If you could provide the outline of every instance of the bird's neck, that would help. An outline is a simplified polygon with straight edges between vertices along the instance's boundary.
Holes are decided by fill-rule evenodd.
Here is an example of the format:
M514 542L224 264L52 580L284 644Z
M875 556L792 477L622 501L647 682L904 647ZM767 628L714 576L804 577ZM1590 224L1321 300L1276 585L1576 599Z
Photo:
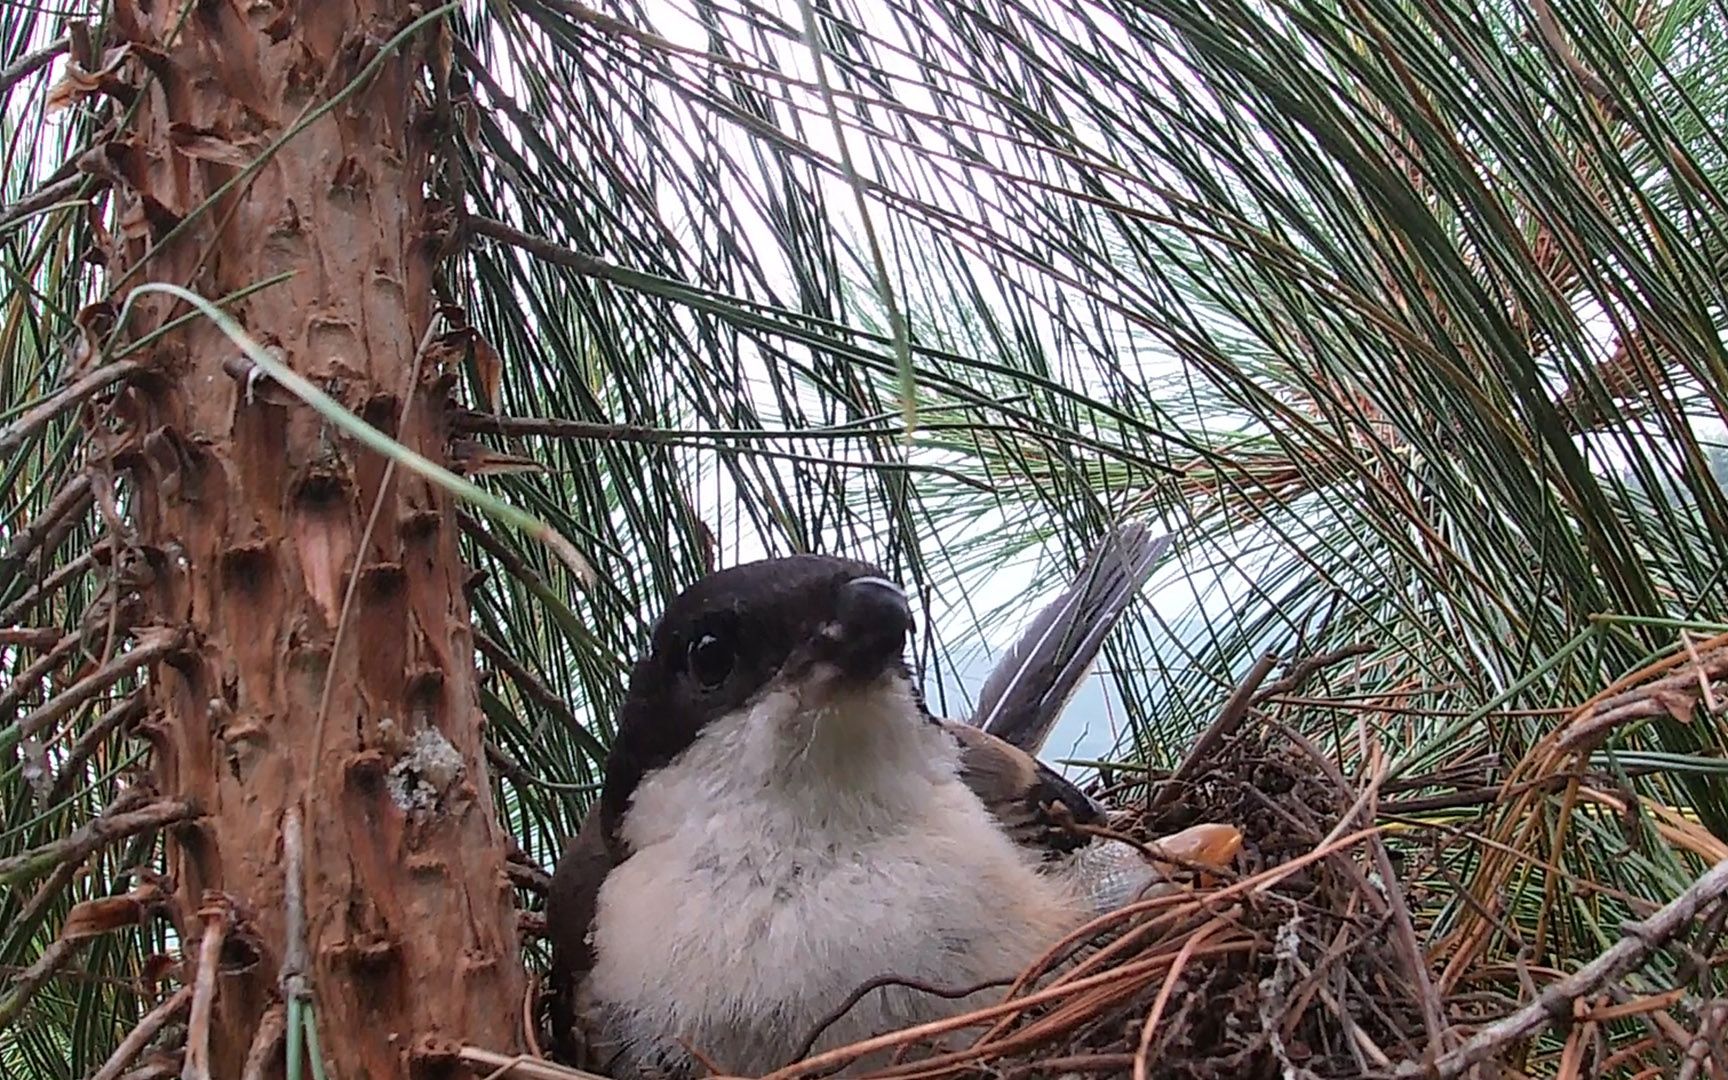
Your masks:
M952 798L949 788L957 784L958 750L946 735L922 713L904 680L886 680L858 690L813 700L789 690L765 694L748 709L710 723L692 745L666 766L643 778L633 798L623 837L634 850L697 830L698 835L723 827L772 830L786 840L809 836L812 843L830 844L844 837L878 835L933 809L932 801Z

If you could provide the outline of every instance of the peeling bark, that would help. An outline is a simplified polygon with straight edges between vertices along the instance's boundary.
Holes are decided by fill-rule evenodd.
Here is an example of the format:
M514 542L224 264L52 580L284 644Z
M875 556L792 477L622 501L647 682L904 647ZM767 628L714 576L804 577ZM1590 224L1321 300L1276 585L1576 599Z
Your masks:
M322 1051L339 1078L433 1076L449 1066L453 1046L469 1043L516 1052L524 979L505 857L508 845L487 785L472 646L453 509L445 495L400 469L386 483L385 465L297 402L252 393L223 370L236 350L205 320L192 320L151 345L144 372L116 402L118 420L143 435L132 483L139 543L168 554L146 591L150 622L187 632L182 647L152 667L150 696L158 783L164 795L194 804L204 816L173 838L170 869L187 911L208 895L228 897L256 929L264 954L244 971L222 971L210 1002L207 1065L212 1076L252 1074L247 1052L276 1003L286 921L280 820L292 805L304 811L306 944ZM410 387L416 348L432 320L435 254L424 197L429 138L421 80L440 26L420 31L348 99L315 120L244 183L200 212L200 204L304 116L337 95L421 9L397 0L182 5L116 0L114 32L150 61L136 122L107 149L117 210L110 265L127 288L147 280L174 282L216 299L288 270L295 276L233 305L235 319L300 373L420 454L443 459L446 409L404 406L443 374L432 363ZM161 294L138 298L125 331L135 341L185 310ZM347 581L361 573L340 649L333 654ZM381 498L380 522L361 550L364 524ZM326 719L318 720L326 678L334 680Z

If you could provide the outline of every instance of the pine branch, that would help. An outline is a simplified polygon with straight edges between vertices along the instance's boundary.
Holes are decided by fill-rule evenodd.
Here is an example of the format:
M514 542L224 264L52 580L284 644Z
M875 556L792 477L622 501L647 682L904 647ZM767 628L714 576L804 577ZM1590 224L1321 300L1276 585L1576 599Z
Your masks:
M137 643L130 649L65 689L11 727L0 731L0 752L7 752L21 740L37 733L52 723L70 713L139 668L179 648L185 642L186 632L183 628L154 627L137 633Z
M0 859L0 885L12 886L39 875L64 862L83 859L92 852L113 842L139 833L192 819L198 815L193 805L182 800L160 799L139 809L100 817L66 836L18 855Z
M1508 1046L1528 1039L1552 1025L1569 1023L1573 1017L1573 1004L1638 969L1658 950L1688 926L1704 908L1728 895L1728 860L1721 861L1650 918L1622 926L1623 936L1614 946L1572 974L1549 985L1532 1002L1510 1016L1487 1026L1432 1064L1405 1062L1395 1075L1408 1080L1447 1080L1464 1075L1468 1070L1501 1054Z

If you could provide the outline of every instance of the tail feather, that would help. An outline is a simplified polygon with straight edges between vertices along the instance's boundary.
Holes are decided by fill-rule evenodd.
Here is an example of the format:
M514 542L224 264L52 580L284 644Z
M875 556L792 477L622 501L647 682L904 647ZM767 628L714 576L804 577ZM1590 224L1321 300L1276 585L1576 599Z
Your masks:
M1155 537L1144 523L1128 522L1116 528L1095 548L1074 584L1042 611L998 663L985 682L970 723L1030 753L1037 753L1097 656L1108 633L1119 620L1173 539L1167 534Z

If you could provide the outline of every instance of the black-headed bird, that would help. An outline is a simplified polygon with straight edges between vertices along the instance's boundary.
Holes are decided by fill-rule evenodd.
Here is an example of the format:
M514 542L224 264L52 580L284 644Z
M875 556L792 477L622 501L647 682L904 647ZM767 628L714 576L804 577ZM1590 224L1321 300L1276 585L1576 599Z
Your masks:
M556 868L546 912L554 957L549 986L557 1052L616 1077L689 1077L710 1064L745 1076L766 1073L799 1056L979 1006L1000 988L949 998L909 985L880 985L816 1035L822 1022L868 981L889 976L919 984L962 988L1014 977L1074 927L1156 879L1158 873L1135 852L1073 827L1104 822L1104 809L1034 755L1169 540L1130 524L1106 538L1070 589L1038 615L986 681L971 722L943 720L928 713L904 656L914 617L905 591L870 564L806 554L747 563L707 575L669 603L631 677L597 802Z

